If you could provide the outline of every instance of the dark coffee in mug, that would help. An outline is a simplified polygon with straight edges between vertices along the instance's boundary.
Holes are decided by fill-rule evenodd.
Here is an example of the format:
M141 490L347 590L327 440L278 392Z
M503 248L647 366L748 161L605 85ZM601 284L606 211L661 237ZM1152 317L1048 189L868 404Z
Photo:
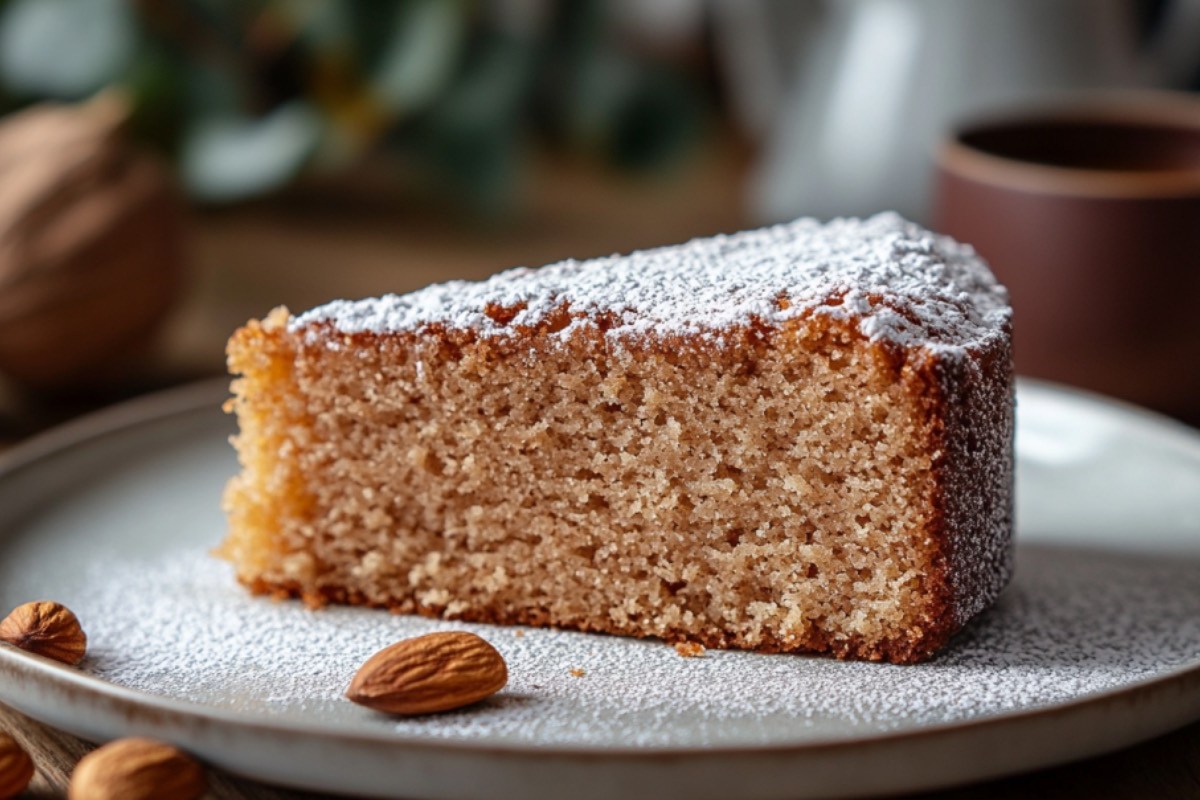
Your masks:
M1151 406L1195 420L1200 419L1200 98L1168 93L1139 93L1117 95L1055 108L1011 114L962 126L939 152L934 227L976 247L1010 290L1014 309L1014 345L1018 372L1075 384Z

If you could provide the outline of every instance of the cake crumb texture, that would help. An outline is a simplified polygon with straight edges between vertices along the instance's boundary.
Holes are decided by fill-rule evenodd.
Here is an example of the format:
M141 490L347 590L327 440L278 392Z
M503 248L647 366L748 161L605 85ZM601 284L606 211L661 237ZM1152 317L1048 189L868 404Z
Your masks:
M685 658L700 658L704 656L706 652L706 648L701 644L694 642L680 642L674 645L675 651L681 656Z
M617 313L610 302L586 306L578 292L539 295L547 280L527 270L533 284L487 303L481 319L457 313L477 300L469 289L451 310L420 301L420 319L352 325L346 311L292 317L283 309L238 331L229 344L243 470L226 491L231 531L221 551L252 590L474 621L553 626L664 639L703 647L820 652L846 657L905 662L927 658L999 594L1011 574L1012 384L1007 315L996 302L1002 293L969 252L924 235L905 233L953 254L956 278L921 301L958 309L955 324L912 313L911 275L899 268L899 288L844 282L809 290L783 290L767 276L742 288L779 314L731 316L718 327L674 325L661 303L631 290L632 305ZM570 266L593 282L638 260ZM873 321L843 307L852 296L875 308ZM886 277L887 269L866 264L866 274Z

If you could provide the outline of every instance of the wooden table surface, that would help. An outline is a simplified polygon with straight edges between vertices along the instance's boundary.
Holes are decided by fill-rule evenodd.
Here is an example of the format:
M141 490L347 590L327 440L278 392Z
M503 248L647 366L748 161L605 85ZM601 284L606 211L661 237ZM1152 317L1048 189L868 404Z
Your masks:
M135 384L137 388L168 385L181 379L215 374L222 369L222 343L234 327L282 302L299 310L336 296L358 296L413 289L439 279L482 277L504 266L544 263L568 255L580 257L675 241L718 230L735 230L744 226L740 188L745 156L727 147L678 180L622 181L552 164L535 165L537 191L527 198L523 213L502 225L467 228L409 206L400 206L372 195L340 195L332 202L320 192L298 192L283 202L200 216L195 225L192 287L166 330L152 373ZM1145 798L1200 798L1200 725L1196 724L1133 748L1041 772L928 795L939 800L996 800L1012 798L1087 798L1091 800L1141 800ZM91 745L0 706L0 729L12 734L32 753L39 769L29 797L63 798L72 768ZM5 393L0 386L0 446L14 441L78 409L74 403L49 408ZM211 798L297 799L316 796L274 789L211 770Z

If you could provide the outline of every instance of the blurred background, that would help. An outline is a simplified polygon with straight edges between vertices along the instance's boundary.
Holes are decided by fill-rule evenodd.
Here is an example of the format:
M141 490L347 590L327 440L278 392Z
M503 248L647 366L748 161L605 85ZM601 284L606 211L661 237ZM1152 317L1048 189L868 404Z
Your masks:
M957 233L938 179L939 150L970 122L1029 109L1068 109L1082 98L1103 96L1110 112L1158 98L1173 109L1166 124L1185 138L1165 164L1151 144L1134 164L1121 161L1128 146L1086 133L1047 155L1019 156L1053 170L1165 172L1180 179L1167 193L1178 227L1200 229L1200 115L1200 2L1190 0L375 0L9 0L0 6L0 443L11 443L73 414L152 389L222 373L224 341L237 326L283 303L298 311L334 298L408 291L441 279L484 277L505 267L608 254L807 215L825 218L895 209L924 224ZM1037 356L1055 345L1053 332L1017 342L1020 371L1098 389L1200 422L1200 341L1187 340L1151 365L1147 353L1187 338L1200 298L1200 252L1161 232L1139 235L1172 242L1164 275L1134 253L1112 269L1187 299L1181 326L1138 338L1144 319L1120 330L1139 373L1094 358L1083 372ZM1086 262L1080 283L1054 289L1051 316L1089 302ZM997 272L1015 286L1029 279L996 261ZM1077 331L1105 324L1103 317L1074 320ZM1048 296L1036 279L1028 296Z

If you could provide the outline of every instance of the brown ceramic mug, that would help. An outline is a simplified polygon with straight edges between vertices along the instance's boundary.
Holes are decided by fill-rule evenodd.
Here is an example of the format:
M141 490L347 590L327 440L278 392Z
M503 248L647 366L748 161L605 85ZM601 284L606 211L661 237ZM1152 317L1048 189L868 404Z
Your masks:
M976 248L1010 290L1014 309L1014 348L1018 372L1083 386L1196 420L1200 419L1200 98L1174 93L1137 93L1108 96L1048 110L1012 114L963 125L939 152L934 227Z

